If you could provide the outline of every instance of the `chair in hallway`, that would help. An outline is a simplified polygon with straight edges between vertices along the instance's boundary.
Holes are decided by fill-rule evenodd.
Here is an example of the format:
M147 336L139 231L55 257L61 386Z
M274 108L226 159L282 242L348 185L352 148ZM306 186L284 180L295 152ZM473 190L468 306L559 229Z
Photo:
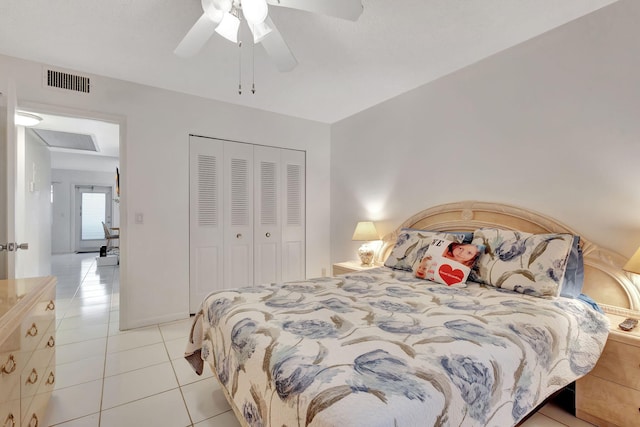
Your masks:
M113 246L113 245L112 241L115 240L119 239L119 234L114 234L110 228L103 222L102 223L102 224L106 241L107 253L108 253L113 249L119 248L119 246Z

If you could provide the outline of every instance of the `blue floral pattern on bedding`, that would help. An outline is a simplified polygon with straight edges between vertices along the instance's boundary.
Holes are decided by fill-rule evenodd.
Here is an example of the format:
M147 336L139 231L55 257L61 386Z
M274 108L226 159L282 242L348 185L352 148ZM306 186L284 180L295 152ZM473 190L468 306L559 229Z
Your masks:
M380 268L361 273L250 289L221 291L211 294L203 303L201 312L196 316L187 354L200 350L201 357L210 365L244 425L255 426L394 426L513 426L552 393L587 373L595 364L605 344L610 329L607 318L579 300L566 298L544 299L472 283L466 288L451 288L412 277L412 273Z
M568 234L532 234L519 231L490 228L483 228L475 231L473 243L485 245L485 253L480 256L470 275L470 280L539 297L555 297L561 294L568 259L574 244L575 236ZM572 279L575 280L577 272L571 271ZM583 287L580 283L580 289L572 290L572 295Z

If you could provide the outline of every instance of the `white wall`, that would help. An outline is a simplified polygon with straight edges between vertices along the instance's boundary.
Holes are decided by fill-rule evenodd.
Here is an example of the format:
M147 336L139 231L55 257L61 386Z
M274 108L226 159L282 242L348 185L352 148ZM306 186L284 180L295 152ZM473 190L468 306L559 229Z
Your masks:
M383 103L333 125L331 139L332 261L357 259L356 250L360 243L350 241L356 222L365 219L375 220L383 234L391 231L414 213L437 204L463 200L496 201L532 209L554 217L596 242L630 256L640 244L640 27L640 1L624 0L422 87Z
M307 276L321 275L322 268L329 268L329 168L330 130L328 125L204 99L99 76L92 76L92 94L69 93L42 87L43 65L0 55L0 90L14 80L19 105L44 104L90 112L92 117L100 119L111 117L121 122L121 204L120 327L126 329L181 318L188 316L188 208L188 134L193 134L301 150L307 151ZM144 213L144 224L134 224L135 213Z
M75 185L91 185L111 187L113 196L115 197L115 165L112 172L107 172L74 170L52 169L52 181L54 190L52 237L51 249L54 254L74 252L76 248L74 243L76 238L76 220L74 216L76 207L75 200ZM120 225L119 203L112 203L112 226L116 227ZM91 160L98 161L94 156ZM105 160L110 164L111 160Z
M77 170L97 172L107 172L111 174L113 179L115 176L116 167L119 167L119 159L115 157L91 155L92 154L79 154L66 152L52 151L51 155L52 167L54 169L65 170Z

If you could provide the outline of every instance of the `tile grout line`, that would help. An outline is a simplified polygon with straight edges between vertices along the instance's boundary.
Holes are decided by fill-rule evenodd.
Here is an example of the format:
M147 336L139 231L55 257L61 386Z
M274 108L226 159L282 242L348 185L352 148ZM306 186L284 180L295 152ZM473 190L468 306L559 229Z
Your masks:
M109 310L107 318L107 333L104 352L104 359L102 376L101 381L102 381L100 399L99 409L98 416L98 427L100 427L102 422L102 417L104 394L104 390L105 384L107 359L108 355L109 341L110 336L109 331L111 323L112 310L111 310L113 298L114 288L113 283L115 276L115 270L118 266L113 266L113 271L112 271L110 287L111 289L111 293L109 297ZM96 269L98 268L96 259L93 263L96 263Z
M186 412L190 422L190 427L193 427L195 423L194 422L188 406L186 402L180 381L174 365L170 354L161 328L159 328L163 341L163 345L172 368L178 387Z

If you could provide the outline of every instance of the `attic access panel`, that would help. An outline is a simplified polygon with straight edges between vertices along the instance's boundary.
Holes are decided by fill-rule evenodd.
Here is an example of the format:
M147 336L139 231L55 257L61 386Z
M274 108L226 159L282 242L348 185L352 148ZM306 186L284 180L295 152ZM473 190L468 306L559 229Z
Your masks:
M55 148L60 148L87 151L98 152L97 146L92 135L41 129L29 129L32 131L46 144L50 147Z

